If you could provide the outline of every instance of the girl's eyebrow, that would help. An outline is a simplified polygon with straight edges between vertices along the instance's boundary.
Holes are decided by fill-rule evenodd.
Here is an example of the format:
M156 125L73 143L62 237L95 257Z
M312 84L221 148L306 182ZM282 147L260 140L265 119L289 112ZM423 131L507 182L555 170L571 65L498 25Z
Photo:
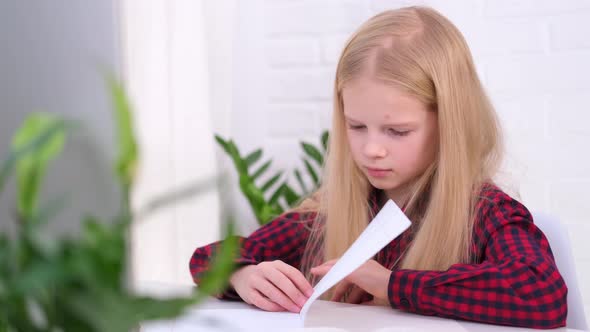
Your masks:
M410 121L406 121L408 122L391 123L387 123L383 124L383 126L402 127L407 127L415 125L417 123ZM359 121L349 117L350 116L345 115L345 117L348 121L358 123L364 123L361 121Z
M389 123L384 125L384 126L401 127L411 127L416 125L416 122L401 122L397 123Z
M354 122L361 123L361 121L359 121L349 117L350 116L345 115L345 119L349 121Z

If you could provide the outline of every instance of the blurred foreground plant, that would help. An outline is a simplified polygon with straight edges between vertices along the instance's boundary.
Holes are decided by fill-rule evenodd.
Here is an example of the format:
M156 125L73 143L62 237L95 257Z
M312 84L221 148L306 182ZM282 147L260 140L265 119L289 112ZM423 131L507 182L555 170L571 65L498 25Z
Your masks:
M138 160L138 150L132 126L132 115L129 103L121 85L111 77L107 82L113 99L117 131L118 155L115 162L115 177L122 191L121 208L109 223L92 216L83 217L80 237L50 237L44 227L67 204L63 198L51 200L45 205L39 205L39 193L48 164L61 153L68 131L75 127L72 123L53 115L38 113L28 116L14 136L9 156L0 166L0 196L9 177L15 173L17 186L16 235L0 234L0 331L131 331L141 321L172 318L181 314L186 307L196 304L208 295L223 290L234 267L233 259L237 251L237 240L232 234L231 222L226 232L226 239L209 272L193 295L185 298L157 299L135 295L127 288L128 246L128 234L132 220L136 219L130 208L129 197ZM184 198L206 191L214 181L200 183L157 197L140 210L142 218L162 207Z

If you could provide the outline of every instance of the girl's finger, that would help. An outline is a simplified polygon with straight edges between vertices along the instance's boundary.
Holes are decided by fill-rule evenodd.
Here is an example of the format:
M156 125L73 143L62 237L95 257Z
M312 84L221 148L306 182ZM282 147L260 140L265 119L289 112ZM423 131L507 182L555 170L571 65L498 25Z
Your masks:
M311 274L322 276L328 273L332 266L324 265L319 265L321 266L314 267L310 269L310 273L313 273Z
M353 286L353 287L348 296L346 300L347 303L356 304L357 304L361 303L364 297L367 292L361 288L357 286Z
M378 305L373 301L375 300L370 300L368 301L364 301L359 304L364 305L368 305L373 306Z
M325 274L325 269L323 267L319 266L315 267L313 267L310 269L310 273L314 275L321 275Z
M313 288L302 273L297 269L290 265L285 263L277 266L278 269L287 276L290 280L297 288L301 292L305 295L305 302L313 293Z
M361 299L360 301L361 303L368 302L372 302L374 298L372 294L368 293L365 293Z
M331 301L341 302L344 297L344 296L351 286L351 283L350 283L346 281L341 281L335 288L332 296Z
M337 261L337 259L334 259L327 261L315 267L312 268L322 267L329 266L327 267L332 267Z
M260 293L258 291L254 290L251 295L248 302L250 304L267 311L276 312L286 311L284 310L286 309L266 298Z
M273 285L285 295L289 298L290 302L299 308L303 306L307 300L307 297L299 290L288 276L284 274L282 270L276 269L272 269L267 272L266 277Z
M265 296L271 301L281 306L285 309L291 312L300 312L300 307L295 303L270 281L266 279L264 279L258 283L256 287L256 290Z

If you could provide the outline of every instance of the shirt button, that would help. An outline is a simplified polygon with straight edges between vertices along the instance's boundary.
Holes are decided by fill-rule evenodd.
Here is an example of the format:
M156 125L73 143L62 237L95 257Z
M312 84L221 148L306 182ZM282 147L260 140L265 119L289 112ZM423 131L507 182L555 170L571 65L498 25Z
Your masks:
M410 306L410 302L405 298L402 298L400 301L400 305L405 308L408 308Z

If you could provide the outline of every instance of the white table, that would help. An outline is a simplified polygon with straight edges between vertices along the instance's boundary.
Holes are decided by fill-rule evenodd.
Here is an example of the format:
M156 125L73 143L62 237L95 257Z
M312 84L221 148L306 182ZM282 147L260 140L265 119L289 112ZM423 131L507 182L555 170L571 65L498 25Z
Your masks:
M383 306L374 306L356 305L317 300L312 306L304 326L299 314L284 312L273 313L261 310L242 302L223 301L212 298L190 309L183 316L171 321L147 322L141 325L140 331L147 332L229 331L260 332L264 331L317 332L367 331L384 332L445 331L459 332L463 331L478 332L515 332L540 331L531 329L491 325L414 314L408 313ZM142 292L157 296L183 295L187 293L187 287L181 288L155 283L150 283L141 288ZM551 331L580 331L572 329L562 328Z

